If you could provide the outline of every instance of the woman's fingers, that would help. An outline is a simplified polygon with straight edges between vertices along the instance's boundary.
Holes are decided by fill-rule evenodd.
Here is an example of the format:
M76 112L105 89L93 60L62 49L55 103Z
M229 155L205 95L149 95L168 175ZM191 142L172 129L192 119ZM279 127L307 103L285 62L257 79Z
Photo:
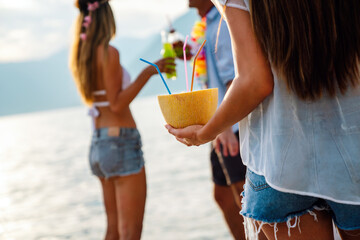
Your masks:
M188 146L192 146L191 145L187 139L185 138L179 137L177 136L181 136L181 130L183 129L177 129L173 128L169 125L168 124L164 126L166 127L164 128L167 128L168 132L173 135L174 135L177 140L182 143Z
M168 132L178 138L187 138L191 137L189 136L187 130L186 132L186 128L182 129L178 129L171 127L168 123L167 125L166 123L165 128L167 128Z
M194 125L179 129L174 128L167 124L165 126L169 133L175 136L177 140L184 144L188 146L194 146L192 145L198 146L204 143L205 142L200 142L198 138L197 140L197 131L199 131L202 127L202 125Z
M192 146L193 145L189 143L187 139L183 138L174 137L178 140L178 141L188 146Z
M172 73L176 72L176 71L175 67L170 66L166 65L165 67L164 65L164 68L162 72L168 73Z
M170 73L174 73L176 70L176 66L175 59L173 58L164 58L157 61L156 64L161 72Z
M171 57L168 57L163 59L166 63L170 64L171 63L175 64L173 63L175 63L175 58Z

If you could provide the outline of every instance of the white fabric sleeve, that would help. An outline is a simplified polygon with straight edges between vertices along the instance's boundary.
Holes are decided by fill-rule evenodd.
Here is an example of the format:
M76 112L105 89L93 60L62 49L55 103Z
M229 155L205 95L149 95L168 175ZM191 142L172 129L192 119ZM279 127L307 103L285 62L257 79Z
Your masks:
M248 2L248 0L247 1L243 0L211 0L215 6L219 9L220 6L224 6L226 2L226 6L228 7L232 7L247 11L249 11Z

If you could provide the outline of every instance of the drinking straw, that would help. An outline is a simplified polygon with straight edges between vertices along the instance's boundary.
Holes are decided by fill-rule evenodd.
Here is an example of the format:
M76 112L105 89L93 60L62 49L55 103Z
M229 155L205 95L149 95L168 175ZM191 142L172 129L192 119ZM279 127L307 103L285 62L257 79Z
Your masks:
M188 36L187 34L183 47L183 54L184 62L185 70L186 82L186 86L187 92L189 91L188 80L187 68L186 55L186 46L188 38Z
M194 74L195 70L195 66L196 60L198 56L206 41L206 38L200 47L195 57L194 56L193 67L192 78L191 87L191 91L193 90Z
M162 75L160 70L157 65L141 58L140 59L140 60L153 66L156 68L166 88L169 94L171 95L171 93Z

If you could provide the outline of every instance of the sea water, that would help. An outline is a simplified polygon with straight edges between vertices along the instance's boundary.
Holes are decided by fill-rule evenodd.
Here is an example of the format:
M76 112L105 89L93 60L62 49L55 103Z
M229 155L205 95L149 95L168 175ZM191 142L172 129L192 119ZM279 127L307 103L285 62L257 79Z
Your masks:
M91 132L91 123L85 107L72 108L4 117L0 117L0 240L58 240L62 239L91 240L103 239L106 222L99 181L90 172L87 158ZM175 140L164 127L165 123L155 97L138 98L132 103L131 108L142 137L147 176L147 198L142 239L147 240L228 240L232 239L228 231L220 211L213 200L209 161L209 145L197 147L186 147ZM335 233L335 239L340 240L339 236Z
M57 239L96 240L103 239L106 223L100 185L96 177L91 175L87 158L91 132L91 121L86 115L87 110L84 106L65 109L4 117L0 117L0 240L53 240ZM142 240L193 240L212 239L227 240L231 239L221 213L212 196L212 185L209 164L209 145L189 148L177 142L173 136L169 135L164 127L165 123L155 97L135 99L131 108L143 140L143 148L146 166L148 188Z

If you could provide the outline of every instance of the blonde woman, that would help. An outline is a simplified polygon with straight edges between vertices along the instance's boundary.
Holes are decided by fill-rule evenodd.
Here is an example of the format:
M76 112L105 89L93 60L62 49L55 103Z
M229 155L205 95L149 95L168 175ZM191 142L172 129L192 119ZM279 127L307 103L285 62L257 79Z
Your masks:
M102 186L104 202L107 218L107 230L105 239L140 239L141 235L146 196L146 179L143 155L141 148L141 139L129 106L142 88L153 75L157 73L155 68L150 66L144 69L134 81L130 83L130 77L128 73L122 66L119 60L119 51L108 43L115 34L115 20L108 1L77 0L76 5L80 12L76 24L75 39L73 44L71 60L71 69L79 91L85 103L91 107L89 112L93 119L94 128L89 158L92 173L99 178ZM161 72L172 73L174 65L174 59L162 59L156 62Z

